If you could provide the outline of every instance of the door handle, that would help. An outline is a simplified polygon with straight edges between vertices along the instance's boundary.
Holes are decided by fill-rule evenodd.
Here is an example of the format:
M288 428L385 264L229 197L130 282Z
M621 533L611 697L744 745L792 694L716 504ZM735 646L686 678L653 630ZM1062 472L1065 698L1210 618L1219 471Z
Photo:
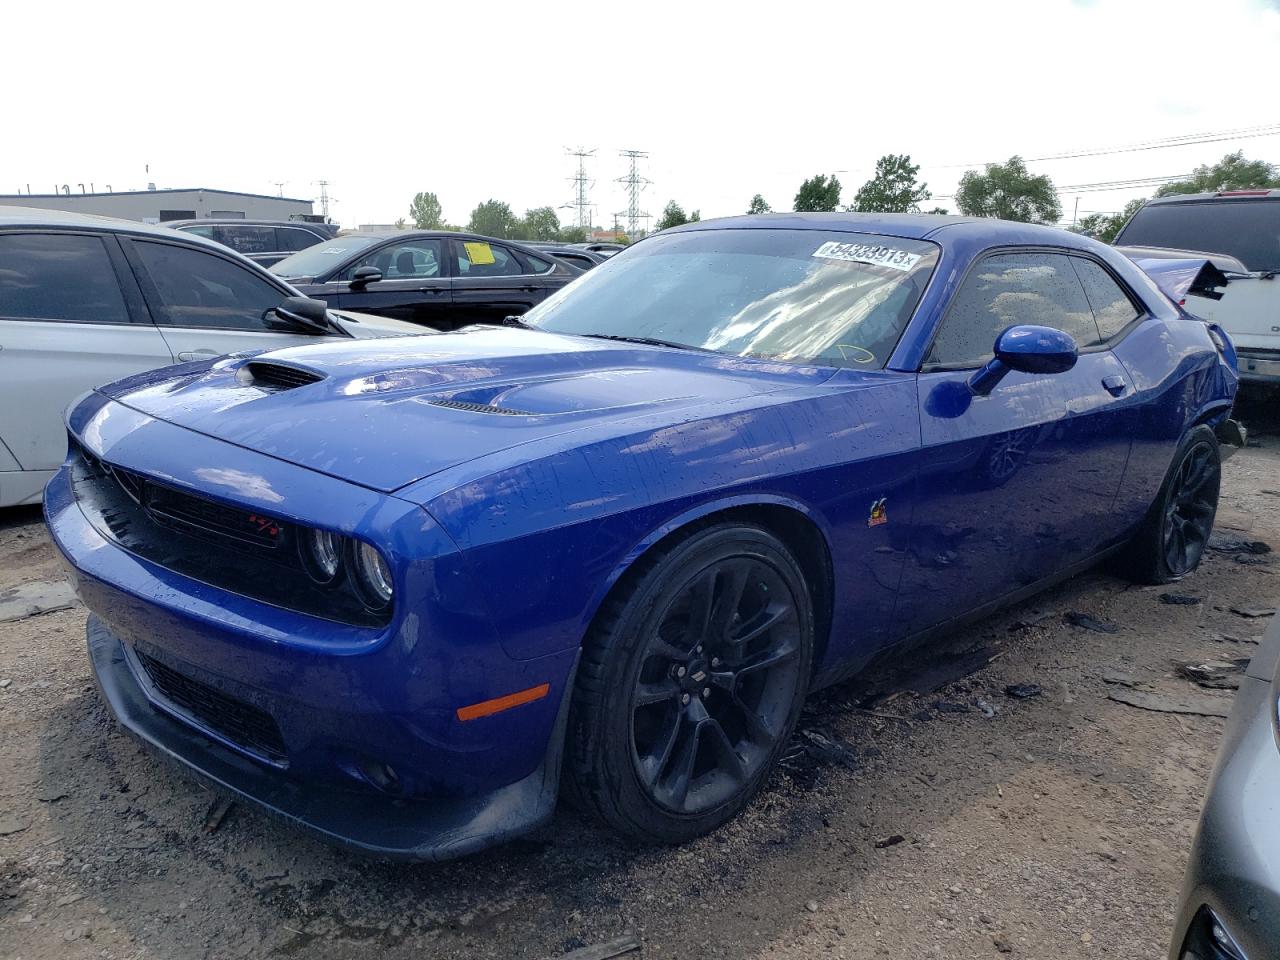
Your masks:
M432 294L439 295L448 291L438 288L419 288L419 292L427 293Z
M1126 391L1128 385L1123 377L1119 375L1110 375L1103 378L1101 382L1103 387L1113 396L1118 397Z
M207 348L194 351L186 351L178 353L178 360L186 362L211 358L219 355L213 350Z

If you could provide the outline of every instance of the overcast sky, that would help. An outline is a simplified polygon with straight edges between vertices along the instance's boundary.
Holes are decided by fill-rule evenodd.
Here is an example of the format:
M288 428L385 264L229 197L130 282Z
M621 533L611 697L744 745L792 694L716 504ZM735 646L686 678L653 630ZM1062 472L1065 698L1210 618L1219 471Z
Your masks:
M865 3L537 2L355 3L38 3L16 0L5 5L0 78L6 118L0 144L0 192L51 192L57 183L126 189L197 186L248 191L313 198L320 179L331 181L332 217L345 225L396 220L419 189L437 192L449 221L464 224L476 203L494 197L523 209L570 202L574 164L565 147L597 148L588 165L598 224L625 210L623 148L645 149L643 208L656 215L670 198L707 216L740 214L757 191L776 209L788 209L803 177L837 171L848 203L882 153L910 153L935 195L951 194L965 163L1126 145L1167 137L1280 123L1280 0L1069 0ZM1247 155L1280 162L1280 134L1266 137L1029 164L1063 185L1180 174L1240 147ZM1064 211L1111 211L1147 191L1064 193Z

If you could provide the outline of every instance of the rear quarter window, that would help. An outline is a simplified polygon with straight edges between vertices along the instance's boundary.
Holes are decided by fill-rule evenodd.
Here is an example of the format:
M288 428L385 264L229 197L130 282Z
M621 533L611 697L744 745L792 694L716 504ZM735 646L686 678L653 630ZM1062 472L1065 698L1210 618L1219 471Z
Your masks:
M0 317L122 324L130 320L110 257L102 240L97 236L41 234L0 234Z

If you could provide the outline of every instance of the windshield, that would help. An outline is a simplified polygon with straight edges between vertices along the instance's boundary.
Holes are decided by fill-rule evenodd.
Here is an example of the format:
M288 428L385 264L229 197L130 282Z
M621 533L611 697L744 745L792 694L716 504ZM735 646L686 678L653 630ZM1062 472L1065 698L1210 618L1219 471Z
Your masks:
M775 229L710 229L655 236L609 259L523 316L525 323L548 332L656 340L743 357L865 368L882 368L918 302L938 257L938 246L928 242L867 234Z
M314 277L324 276L354 253L373 245L383 238L375 236L363 236L353 234L324 241L283 259L268 268L272 273L283 278Z
M1150 204L1138 211L1114 241L1118 245L1164 247L1230 255L1241 261L1250 270L1280 270L1280 199L1236 200Z

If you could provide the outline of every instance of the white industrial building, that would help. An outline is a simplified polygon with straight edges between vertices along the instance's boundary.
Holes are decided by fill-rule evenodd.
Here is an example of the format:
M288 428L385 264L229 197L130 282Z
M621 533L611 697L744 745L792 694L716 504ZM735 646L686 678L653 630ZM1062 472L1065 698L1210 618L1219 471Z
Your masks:
M206 188L150 189L141 191L95 192L35 194L0 195L0 206L19 206L58 210L154 223L172 220L213 218L239 218L265 220L313 219L311 200L237 192Z

